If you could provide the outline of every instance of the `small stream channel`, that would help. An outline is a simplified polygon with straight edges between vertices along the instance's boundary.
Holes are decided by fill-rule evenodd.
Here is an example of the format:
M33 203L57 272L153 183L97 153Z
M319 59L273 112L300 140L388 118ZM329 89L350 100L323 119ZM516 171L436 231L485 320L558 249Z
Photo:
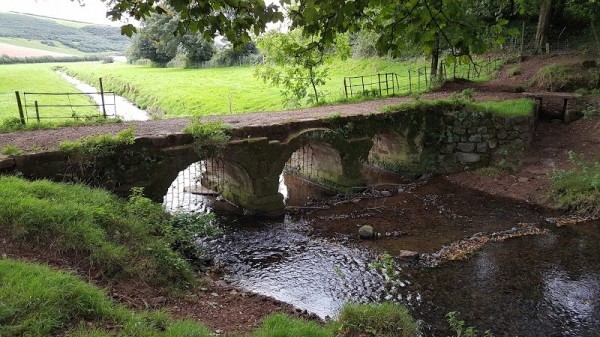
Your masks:
M106 109L107 116L120 118L125 121L145 121L151 119L149 115L146 111L140 109L123 97L116 95L105 95ZM56 72L64 79L75 86L79 91L86 93L92 93L99 92L98 89L83 82L61 71ZM88 96L97 104L99 105L100 112L102 112L102 99L100 94L89 94Z
M400 177L373 170L368 176L372 184L390 184L391 196L376 198L357 198L345 203L318 203L331 197L333 193L291 176L282 177L280 191L287 192L288 205L309 204L309 208L288 213L282 220L267 220L242 215L231 205L214 197L198 196L186 191L185 186L194 180L200 167L192 167L182 173L165 198L165 205L169 210L214 211L226 234L220 238L202 239L198 242L214 255L216 276L222 282L283 301L324 318L335 318L344 303L393 301L405 304L422 323L422 330L425 336L447 336L450 331L444 315L457 310L458 317L482 331L489 329L497 336L600 336L600 222L588 222L558 227L546 219L561 215L509 199L495 197L460 187L438 178L409 185ZM435 256L440 249L462 239L514 231L525 224L540 229L541 234L520 236L488 243L465 260L444 262L433 268L422 261L424 256ZM388 274L372 269L373 261L386 251L396 257L396 282L391 282ZM371 224L383 236L376 240L360 240L356 232L361 224ZM407 250L421 253L421 260L397 258Z

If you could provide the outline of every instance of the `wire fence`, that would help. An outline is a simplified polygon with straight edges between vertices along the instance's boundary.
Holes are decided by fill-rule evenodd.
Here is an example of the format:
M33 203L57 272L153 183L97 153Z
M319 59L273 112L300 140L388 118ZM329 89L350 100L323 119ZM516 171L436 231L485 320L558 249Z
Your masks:
M383 73L345 77L343 81L345 98L356 97L379 97L395 95L418 93L426 91L430 89L437 84L446 81L459 79L474 80L480 80L488 78L501 66L502 62L500 58L494 59L489 58L485 61L475 62L464 64L459 64L455 63L448 65L441 63L435 76L431 73L431 68L426 66L415 69L409 69L405 74L391 73Z
M58 119L79 119L104 117L105 118L114 116L116 108L116 94L113 92L71 92L61 93L39 92L22 92L22 101L20 102L20 94L15 93L16 103L22 118L22 123L27 123L33 120L40 122L43 120Z

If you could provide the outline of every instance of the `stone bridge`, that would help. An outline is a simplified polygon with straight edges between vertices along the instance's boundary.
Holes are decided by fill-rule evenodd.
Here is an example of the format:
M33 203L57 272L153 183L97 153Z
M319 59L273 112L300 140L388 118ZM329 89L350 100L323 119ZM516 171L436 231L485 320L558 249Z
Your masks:
M95 156L81 157L58 151L19 156L0 162L0 169L5 172L19 172L29 178L45 178L61 181L80 181L97 186L102 186L125 195L134 187L143 187L147 196L160 202L179 172L196 162L203 161L202 185L217 191L231 202L257 214L270 214L280 212L284 207L284 198L278 191L279 177L285 168L320 184L342 191L366 185L362 170L366 164L410 175L416 175L428 172L449 172L511 160L531 142L534 125L534 117L502 117L448 103L443 104L389 108L384 112L345 117L334 115L321 119L288 122L281 124L228 129L231 138L227 145L217 150L194 139L191 135L180 133L157 137L137 138L133 145L125 145L112 153Z

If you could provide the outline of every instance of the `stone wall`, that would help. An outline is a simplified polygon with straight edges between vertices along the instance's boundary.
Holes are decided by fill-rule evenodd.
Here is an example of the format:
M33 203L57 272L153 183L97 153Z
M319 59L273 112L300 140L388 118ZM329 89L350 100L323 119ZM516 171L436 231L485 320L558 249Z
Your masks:
M535 119L533 115L528 117L508 117L496 116L490 113L472 112L456 112L445 117L445 129L441 138L438 160L442 170L447 172L482 166L495 165L508 167L520 161L526 148L530 147L535 127Z

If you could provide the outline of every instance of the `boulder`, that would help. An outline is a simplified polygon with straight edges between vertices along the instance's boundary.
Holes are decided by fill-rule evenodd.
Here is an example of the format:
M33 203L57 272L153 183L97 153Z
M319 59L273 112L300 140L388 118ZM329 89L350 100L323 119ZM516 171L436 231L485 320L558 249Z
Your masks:
M371 239L375 238L376 235L372 226L368 225L364 225L360 227L358 232L361 239Z

